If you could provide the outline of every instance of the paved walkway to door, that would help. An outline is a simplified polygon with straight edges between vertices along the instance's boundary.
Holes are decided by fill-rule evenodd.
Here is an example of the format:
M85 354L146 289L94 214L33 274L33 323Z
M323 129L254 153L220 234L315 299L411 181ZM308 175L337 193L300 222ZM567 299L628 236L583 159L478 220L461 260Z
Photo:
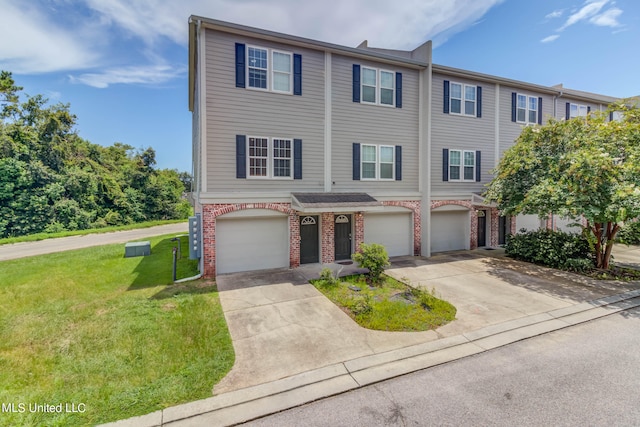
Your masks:
M392 332L372 331L360 327L309 283L307 279L316 277L323 266L316 264L293 270L286 269L219 275L217 279L221 302L233 341L236 357L234 368L212 391L218 394L272 381L340 362L473 331L488 326L623 292L638 287L631 284L599 282L568 273L559 272L495 256L493 251L476 250L441 254L429 258L403 257L394 259L388 274L432 290L458 308L457 320L434 331L420 332ZM342 273L347 274L354 266L344 266Z

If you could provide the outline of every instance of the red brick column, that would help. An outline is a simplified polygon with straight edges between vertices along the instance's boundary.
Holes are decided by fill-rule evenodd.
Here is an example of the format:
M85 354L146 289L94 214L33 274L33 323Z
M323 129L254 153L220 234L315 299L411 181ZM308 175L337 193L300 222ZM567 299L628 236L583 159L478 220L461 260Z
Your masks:
M298 215L294 212L291 212L289 216L290 242L290 268L295 268L300 266L300 244L301 240L300 233L300 224Z
M478 235L478 218L477 211L471 207L470 214L470 249L477 249L478 245L477 239Z
M202 241L203 273L204 277L215 277L215 246L215 227L216 225L214 208L210 205L204 205L202 209L202 231L203 243Z
M321 243L321 263L332 263L335 259L334 213L326 212L321 214L321 226L322 230Z
M498 246L499 236L498 227L499 229L499 212L497 208L491 208L490 211L491 219L491 223L490 228L491 226L490 237L490 246Z
M354 252L359 250L360 244L364 242L364 217L362 212L358 212L354 214L355 239L354 242Z
M516 220L516 216L511 216L510 219L510 226L509 233L512 234L516 234L518 230L516 230L517 225Z

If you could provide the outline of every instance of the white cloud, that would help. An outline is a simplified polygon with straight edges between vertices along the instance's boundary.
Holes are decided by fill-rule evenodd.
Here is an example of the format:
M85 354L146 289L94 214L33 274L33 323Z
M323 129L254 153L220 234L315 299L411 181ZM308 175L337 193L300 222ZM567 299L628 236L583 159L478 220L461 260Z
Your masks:
M543 43L547 43L552 42L559 38L560 36L556 34L555 35L551 35L540 40Z
M562 31L570 26L575 24L579 22L593 17L597 15L602 9L610 0L587 0L583 6L576 12L570 15L562 27L559 28L559 31Z
M111 84L134 84L162 82L181 74L166 65L166 47L186 46L188 38L187 24L189 16L193 14L354 47L366 38L371 46L404 49L411 49L432 38L436 47L454 34L463 31L481 20L490 9L505 0L406 0L402 2L390 2L386 0L326 0L322 2L300 0L154 0L0 0L0 36L5 40L16 40L16 33L21 35L20 42L0 44L0 67L19 73L39 73L55 71L70 71L74 81L98 87L106 87Z
M149 66L134 66L108 69L99 73L85 73L78 76L70 76L71 82L84 84L98 88L105 88L113 84L161 84L183 75L187 72L185 67L173 67L166 65L153 65Z
M601 26L616 27L621 26L617 19L623 12L621 9L616 8L612 8L603 13L599 15L593 16L590 20L590 22L596 25Z
M35 7L30 6L28 2L18 2L10 0L0 0L0 41L0 68L19 74L41 73L72 69L80 69L92 66L98 57L85 43L87 38L82 37L82 30L76 27L74 31L59 26Z
M545 18L550 19L558 18L562 16L563 14L563 10L556 10L546 15Z

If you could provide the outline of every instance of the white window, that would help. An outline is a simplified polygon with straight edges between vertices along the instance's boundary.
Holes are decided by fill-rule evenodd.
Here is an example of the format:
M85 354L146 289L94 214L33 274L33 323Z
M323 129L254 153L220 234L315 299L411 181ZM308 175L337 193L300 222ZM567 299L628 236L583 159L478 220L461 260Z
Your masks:
M363 144L361 147L361 180L395 180L395 146L378 145L369 145Z
M534 124L538 123L538 118L539 102L538 97L533 96L529 96L521 94L517 94L516 117L516 121L520 123Z
M247 50L247 86L250 88L292 94L293 56L291 53L257 47L249 46Z
M451 82L450 85L450 94L449 98L450 106L449 110L451 114L458 114L463 115L476 116L477 98L477 86Z
M249 176L254 177L268 177L268 164L269 142L268 138L250 137L248 144L249 144L248 148Z
M475 151L457 150L449 150L449 181L475 181Z
M583 105L571 103L570 106L570 118L579 117L586 117L588 112L588 107L585 105Z
M620 122L623 121L624 117L624 113L620 111L613 111L611 114L611 121L616 121Z
M361 76L361 102L382 105L395 106L395 73L390 71L380 70L367 67L362 67Z
M292 178L293 144L292 139L278 138L248 137L248 154L247 158L248 166L248 176L252 178Z

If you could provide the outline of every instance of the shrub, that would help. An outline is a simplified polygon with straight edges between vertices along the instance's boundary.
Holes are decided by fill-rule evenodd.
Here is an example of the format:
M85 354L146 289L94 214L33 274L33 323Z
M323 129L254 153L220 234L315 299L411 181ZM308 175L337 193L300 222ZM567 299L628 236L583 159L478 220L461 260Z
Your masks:
M321 270L319 279L322 281L324 286L334 286L338 284L339 284L338 273L334 275L331 269L326 267Z
M640 245L640 221L632 221L624 224L617 234L616 240L624 244L629 245Z
M373 284L378 284L385 267L390 266L388 255L386 249L382 245L375 243L370 244L362 243L357 252L352 255L352 259L359 264L360 268L366 268L369 270L368 277L369 281Z
M590 256L590 250L588 241L584 236L545 229L518 234L511 236L506 245L505 251L507 255L513 258L557 268L579 269L586 268L587 264L593 265Z

